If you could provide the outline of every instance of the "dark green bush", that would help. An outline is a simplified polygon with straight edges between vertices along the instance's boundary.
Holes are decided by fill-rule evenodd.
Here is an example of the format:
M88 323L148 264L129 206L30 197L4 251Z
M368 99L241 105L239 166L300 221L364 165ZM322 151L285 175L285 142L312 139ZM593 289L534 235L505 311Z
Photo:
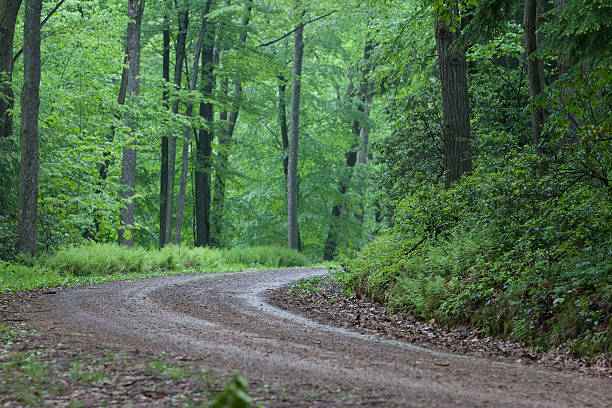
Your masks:
M533 156L527 153L509 161L507 165L494 172L486 162L463 182L447 190L441 187L425 186L397 204L394 228L371 243L357 256L343 262L351 277L349 283L354 291L384 302L397 309L407 310L426 319L434 318L449 325L468 323L480 326L485 334L508 335L545 347L567 344L583 355L611 351L610 318L612 307L612 225L609 215L612 211L609 189L592 179L578 184L551 174L537 179L532 176Z

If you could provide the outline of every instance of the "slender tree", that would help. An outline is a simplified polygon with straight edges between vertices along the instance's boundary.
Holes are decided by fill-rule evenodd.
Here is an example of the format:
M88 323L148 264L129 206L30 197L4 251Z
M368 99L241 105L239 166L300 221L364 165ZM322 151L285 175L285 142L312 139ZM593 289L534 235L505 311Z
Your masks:
M211 242L210 229L211 183L211 163L212 143L214 136L214 108L211 99L215 85L214 74L214 28L211 23L207 28L202 46L201 61L201 96L206 99L200 103L200 117L205 121L205 126L201 126L196 141L195 188L195 208L196 236L195 245L202 247L208 246Z
M359 135L359 142L358 163L363 166L367 165L368 157L369 140L370 126L368 122L373 100L373 87L369 79L370 69L370 57L373 47L371 40L367 38L365 43L363 57L363 66L361 70L362 78L359 95L360 99L360 105L357 109L363 113L364 120L360 123L358 137ZM366 187L365 186L365 177L360 172L358 175L361 198L359 205L360 210L356 217L362 225L365 218L365 206L364 206Z
M183 137L184 139L182 153L182 165L179 190L174 238L174 243L177 244L180 242L180 238L184 211L188 167L189 147L191 142L189 135L191 131L191 127L187 126L184 131ZM198 40L195 46L192 75L189 89L192 93L196 89L201 53L203 48L203 44L207 30L208 24L207 16L211 8L212 0L207 0L204 8L202 12L202 18ZM186 116L191 117L193 113L193 104L189 101L186 105Z
M131 140L131 146L125 146L123 150L121 182L124 187L121 194L124 201L124 205L120 217L121 225L118 234L118 243L121 245L134 246L133 231L135 204L133 200L136 174L136 151L137 141L133 130L135 126L132 115L128 113L126 118L129 129L128 136ZM127 33L126 59L128 67L127 74L126 97L132 105L136 102L136 99L140 92L140 37L142 17L146 0L128 0L128 16L130 20L128 24Z
M21 99L21 128L20 132L21 154L21 163L19 193L18 231L18 249L23 253L33 256L37 255L37 219L38 197L38 178L39 156L38 147L39 125L38 120L40 100L39 92L41 73L40 35L42 0L25 0L24 42L24 80Z
M220 246L220 239L222 232L222 222L226 192L227 172L229 165L229 160L230 146L238 117L243 89L242 88L242 80L238 72L234 74L233 99L230 113L224 111L220 113L220 119L222 130L219 135L218 142L218 161L215 173L214 190L212 210L212 220L211 222L214 232L211 237L211 241L214 246ZM247 32L246 28L249 24L252 7L252 0L246 0L245 8L241 22L242 26L242 30L239 36L239 48L244 48L247 37ZM227 96L228 91L228 83L226 77L221 87Z
M177 140L176 135L172 134L169 140L168 157L167 190L167 194L165 202L165 209L166 213L165 218L166 222L164 226L164 244L170 243L172 239L172 224L173 214L174 194ZM176 90L180 89L182 81L183 68L185 61L187 32L189 24L189 6L186 0L183 4L183 9L179 10L178 15L178 30L175 48L174 81L174 86ZM173 114L178 114L179 110L179 100L175 99L172 104L172 110ZM178 244L178 237L174 243Z
M168 184L169 138L165 133L161 140L161 157L160 180L160 190L159 239L159 249L166 245L165 234L166 226L169 222L167 218ZM162 98L165 108L169 109L169 97L168 88L170 81L170 32L168 10L164 14L164 27L162 32L163 40L163 52L162 73L166 86L163 92Z
M469 108L465 52L455 41L460 36L460 24L454 19L459 18L458 0L447 0L435 11L434 24L440 78L442 89L443 115L443 136L445 167L445 179L447 187L459 180L464 173L470 173L472 169L472 163L470 145L470 131ZM444 13L448 13L448 24L443 17Z
M363 152L363 146L361 142L362 127L358 119L352 120L352 136L353 142L350 149L345 154L345 159L347 175L340 174L338 186L338 198L336 199L332 208L331 219L324 248L323 255L323 260L332 260L335 254L339 238L339 230L342 211L346 205L345 196L348 190L353 174L354 167L358 161L358 156ZM354 93L355 89L351 74L349 74L349 84L346 95L350 98ZM363 109L360 103L355 110L360 111ZM338 93L338 99L340 102L340 93Z
M0 139L8 137L12 135L13 121L10 111L13 106L14 100L14 94L12 88L13 56L13 46L16 22L18 13L22 0L0 0Z
M541 70L542 72L541 62L535 54L538 48L538 43L536 31L537 11L537 0L525 0L524 9L524 17L523 24L527 57L528 74L530 94L530 100L532 104L531 111L531 118L533 133L533 141L536 153L541 154L541 136L544 117L543 108L537 104L538 97L542 94L543 88Z
M304 29L303 25L298 23L297 28L294 33L294 49L292 79L291 106L291 116L289 137L288 154L287 200L288 210L288 248L299 250L298 202L298 170L297 166L298 160L299 120L300 106L302 65L304 47L303 34ZM296 12L300 4L300 0L296 0Z

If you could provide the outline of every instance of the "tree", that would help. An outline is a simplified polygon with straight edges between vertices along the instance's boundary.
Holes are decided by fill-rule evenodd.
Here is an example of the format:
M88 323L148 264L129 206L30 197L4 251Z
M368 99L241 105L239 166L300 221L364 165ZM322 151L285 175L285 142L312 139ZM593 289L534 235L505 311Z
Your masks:
M470 173L472 169L472 164L470 144L470 124L465 52L456 40L460 37L460 18L458 0L447 0L435 11L434 24L440 78L442 89L443 115L443 132L445 172L446 186L448 187L454 182L458 181L464 173Z
M201 84L200 92L203 99L200 103L200 117L204 120L204 125L200 127L198 136L196 140L195 181L195 211L196 233L195 245L202 247L208 246L211 242L210 229L211 182L211 161L212 143L214 136L214 108L211 98L215 85L213 60L214 56L214 25L208 24L202 45L201 62Z
M188 163L191 127L187 126L184 130L183 138L184 138L182 157L182 165L178 200L174 239L174 243L178 244L180 239L185 201L188 167ZM191 80L188 91L193 92L196 88L200 62L200 58L203 48L208 26L208 14L211 8L212 0L207 0L204 8L202 12L202 17L198 40L195 46L193 65ZM192 102L187 102L186 115L189 119L193 113L193 106Z
M288 156L287 198L288 214L288 247L291 249L299 249L298 203L298 150L299 128L302 64L304 47L303 35L304 27L298 21L298 26L294 34L294 49L292 79L291 106L291 116L289 137ZM296 13L300 2L296 0Z
M136 153L137 139L134 131L136 124L131 113L126 113L126 119L129 129L128 136L131 146L124 146L123 153L121 179L124 189L121 195L125 202L120 216L121 224L118 234L118 243L121 245L134 246L133 229L135 205L133 200L136 176ZM130 20L128 24L126 48L127 76L126 94L132 109L140 92L140 38L141 26L146 0L128 0L128 16Z
M214 232L211 237L211 243L217 247L221 245L220 239L222 232L223 212L226 193L227 173L229 165L229 160L230 146L238 117L243 90L242 85L242 79L239 72L234 73L233 100L229 116L227 110L222 111L219 117L221 126L221 130L218 140L218 162L215 174L213 204L212 209L212 220L211 222ZM238 48L244 48L247 38L247 33L246 29L250 20L252 8L252 0L246 0L243 14L241 24L242 29L239 36ZM221 87L227 97L228 92L228 81L225 77Z
M161 158L160 181L160 205L159 222L160 226L159 231L159 248L164 247L167 242L165 233L167 225L171 223L171 216L169 221L167 216L168 188L169 158L169 138L165 133L161 140ZM163 39L163 51L162 74L166 87L163 92L162 97L165 109L169 109L169 96L168 87L170 83L170 32L168 12L164 12L164 25L162 33Z
M175 176L176 150L177 139L175 134L170 136L168 152L168 163L166 195L164 205L165 212L164 235L164 245L170 243L172 239L172 225L173 213ZM181 88L183 69L185 61L186 49L187 32L189 24L189 10L187 2L183 3L183 9L178 12L178 30L175 48L174 85L175 91ZM179 111L179 100L177 97L172 104L172 112L175 116ZM178 245L178 238L173 242Z
M13 105L13 100L14 96L12 88L13 56L13 46L16 21L22 0L0 0L0 14L2 17L0 20L0 139L9 137L12 133L13 125L13 120L9 111Z
M537 9L537 0L525 0L524 7L524 18L523 25L525 33L525 41L527 58L528 72L531 105L531 117L533 133L533 141L536 153L541 154L541 136L544 117L543 109L539 104L537 100L543 91L541 62L536 55L538 48L538 44L536 31Z
M41 73L40 35L42 0L26 0L24 31L24 82L22 90L21 105L22 109L20 138L21 148L21 165L19 190L18 241L18 249L23 253L33 256L37 255L37 220L38 198L38 169L39 163L38 120L40 100L39 92Z

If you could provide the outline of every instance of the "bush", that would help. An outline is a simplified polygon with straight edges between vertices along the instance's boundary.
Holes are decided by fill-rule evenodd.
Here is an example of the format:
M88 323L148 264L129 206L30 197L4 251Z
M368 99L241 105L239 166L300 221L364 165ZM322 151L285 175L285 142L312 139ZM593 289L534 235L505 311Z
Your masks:
M354 291L385 303L394 308L408 311L426 319L432 318L450 325L469 323L480 326L485 334L508 335L545 348L566 344L582 355L612 351L610 336L612 296L612 225L609 216L612 211L609 189L593 180L578 183L574 180L564 180L556 173L537 179L532 177L533 156L527 153L516 157L495 171L484 162L470 178L447 190L442 187L425 186L396 204L395 227L364 248L357 256L344 260L343 265L350 275L349 284Z

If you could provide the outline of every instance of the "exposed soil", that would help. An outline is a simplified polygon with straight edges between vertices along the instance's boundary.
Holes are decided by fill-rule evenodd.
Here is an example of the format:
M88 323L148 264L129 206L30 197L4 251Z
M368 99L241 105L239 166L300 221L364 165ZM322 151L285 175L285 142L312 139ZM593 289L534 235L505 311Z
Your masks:
M324 274L326 270L287 270L216 276L178 276L102 284L69 289L58 289L48 293L17 297L1 303L0 319L36 328L52 341L69 345L69 354L77 343L84 352L152 356L165 352L169 360L188 359L191 366L212 368L223 377L235 371L241 371L251 383L250 391L257 402L269 407L401 406L406 407L477 407L484 406L531 407L612 406L612 381L608 378L588 376L541 367L431 350L411 344L324 325L270 306L264 299L271 291L296 280ZM179 385L173 384L156 398L153 392L144 400L105 400L104 406L156 406L178 405L169 396L180 391ZM188 381L182 385L187 395L195 389ZM89 400L85 406L99 406Z

